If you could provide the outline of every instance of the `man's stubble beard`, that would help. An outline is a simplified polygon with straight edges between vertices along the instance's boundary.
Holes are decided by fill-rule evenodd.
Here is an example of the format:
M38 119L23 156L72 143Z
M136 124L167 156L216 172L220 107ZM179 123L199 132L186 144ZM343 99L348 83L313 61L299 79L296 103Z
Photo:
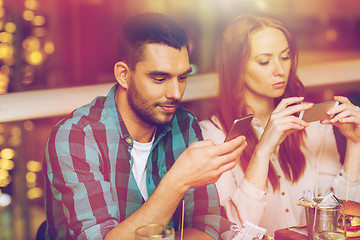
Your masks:
M148 103L148 100L144 99L134 83L135 82L131 79L128 90L127 96L129 104L131 108L134 112L138 118L147 123L154 126L158 126L167 124L171 122L174 116L174 113L168 113L164 112L163 114L168 116L163 120L159 119L158 115L161 115L161 113L157 113L156 110L159 106L166 104L170 104L179 106L180 102L179 100L175 100L171 101L171 100L161 103L160 102L151 104Z

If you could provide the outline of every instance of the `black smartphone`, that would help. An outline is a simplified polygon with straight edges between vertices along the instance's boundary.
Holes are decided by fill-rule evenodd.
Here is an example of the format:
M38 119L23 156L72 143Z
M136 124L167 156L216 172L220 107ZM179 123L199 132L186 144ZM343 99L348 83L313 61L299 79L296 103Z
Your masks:
M241 135L244 135L250 127L253 116L254 115L250 114L240 119L236 119L233 124L229 132L226 137L225 142L228 141L229 141Z
M338 105L340 103L339 102L332 100L330 101L328 101L320 103L314 104L312 108L300 112L299 118L309 123L310 122L318 121L328 119L332 117L326 113L332 108Z

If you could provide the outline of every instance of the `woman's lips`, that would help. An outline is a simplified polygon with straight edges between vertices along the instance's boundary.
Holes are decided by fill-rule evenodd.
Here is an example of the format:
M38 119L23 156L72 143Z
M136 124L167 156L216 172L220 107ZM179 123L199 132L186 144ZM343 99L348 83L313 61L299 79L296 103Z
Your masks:
M285 82L279 82L275 84L273 84L274 88L279 89L286 87L285 86Z

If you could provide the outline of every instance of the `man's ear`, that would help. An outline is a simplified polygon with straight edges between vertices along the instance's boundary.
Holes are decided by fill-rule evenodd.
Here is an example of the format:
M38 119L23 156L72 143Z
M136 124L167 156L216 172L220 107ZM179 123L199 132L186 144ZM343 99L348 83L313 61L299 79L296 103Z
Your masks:
M123 62L119 61L121 62L117 62L114 67L114 74L115 78L120 85L122 87L126 89L128 88L129 81L130 77L130 70L127 64Z

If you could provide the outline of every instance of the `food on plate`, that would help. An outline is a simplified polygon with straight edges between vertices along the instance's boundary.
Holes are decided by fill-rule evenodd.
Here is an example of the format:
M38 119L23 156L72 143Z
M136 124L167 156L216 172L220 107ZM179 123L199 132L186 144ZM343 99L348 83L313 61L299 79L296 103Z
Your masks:
M360 236L360 203L353 201L347 200L349 201L344 201L345 214L346 234L347 237L356 237ZM342 230L344 230L343 219L343 214L340 214L338 221L338 227ZM343 213L343 210L340 212Z

